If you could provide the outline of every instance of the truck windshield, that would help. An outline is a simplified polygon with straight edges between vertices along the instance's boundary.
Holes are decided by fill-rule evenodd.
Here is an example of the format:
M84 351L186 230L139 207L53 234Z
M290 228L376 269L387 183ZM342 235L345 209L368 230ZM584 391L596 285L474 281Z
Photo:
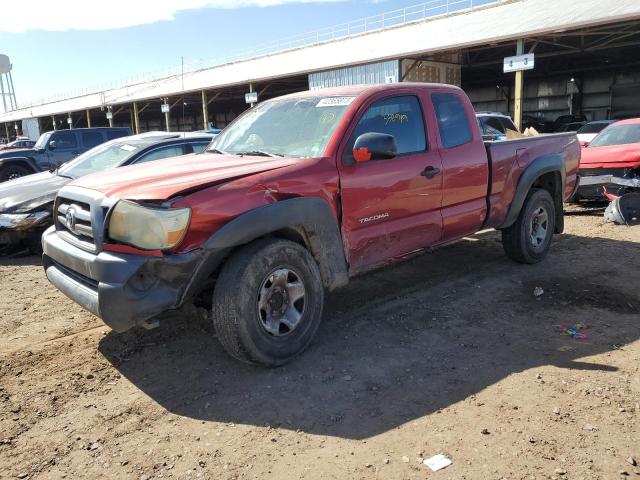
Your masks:
M70 162L60 167L58 173L61 175L75 178L118 166L134 154L140 147L136 145L124 144L119 140L116 144L112 141L98 146L86 152Z
M213 141L208 150L232 154L258 154L305 158L321 156L344 113L356 97L327 97L319 96L266 102L258 105L236 120Z
M625 125L612 125L601 132L589 145L589 147L605 146L638 143L640 143L640 124L627 124Z
M46 145L47 145L48 141L51 136L53 132L48 132L41 135L36 143L33 148L36 150L44 150Z

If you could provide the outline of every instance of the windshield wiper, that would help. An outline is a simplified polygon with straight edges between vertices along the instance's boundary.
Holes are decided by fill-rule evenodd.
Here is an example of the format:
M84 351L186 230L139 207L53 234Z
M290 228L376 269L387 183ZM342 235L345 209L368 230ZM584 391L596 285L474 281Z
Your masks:
M279 153L272 153L264 151L256 150L257 151L236 152L236 155L243 156L257 156L276 157L284 157L284 155Z
M224 152L218 149L214 148L213 149L209 149L205 151L208 153L221 154L226 155L229 153L225 152Z

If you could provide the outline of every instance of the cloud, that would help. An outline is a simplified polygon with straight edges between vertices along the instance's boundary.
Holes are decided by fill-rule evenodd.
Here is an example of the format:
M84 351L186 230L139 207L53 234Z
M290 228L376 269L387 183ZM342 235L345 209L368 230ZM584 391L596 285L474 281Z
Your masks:
M122 28L173 20L178 12L204 8L232 9L247 7L266 7L294 3L317 3L345 1L343 0L106 0L33 0L29 2L28 11L21 11L0 22L0 32L18 33L33 30L57 31L76 30L102 30Z

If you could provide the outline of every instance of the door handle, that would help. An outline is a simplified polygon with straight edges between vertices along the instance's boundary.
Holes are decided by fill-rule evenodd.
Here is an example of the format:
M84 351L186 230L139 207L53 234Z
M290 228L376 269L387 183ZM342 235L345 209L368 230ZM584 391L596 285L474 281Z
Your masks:
M421 175L425 177L430 179L434 177L438 174L440 173L440 169L432 166L427 166L421 173Z

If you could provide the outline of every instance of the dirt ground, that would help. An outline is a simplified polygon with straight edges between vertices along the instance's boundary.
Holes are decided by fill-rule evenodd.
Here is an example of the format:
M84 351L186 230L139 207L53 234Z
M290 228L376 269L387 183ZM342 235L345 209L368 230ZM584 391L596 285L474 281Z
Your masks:
M598 212L568 215L566 234L557 237L547 261L534 266L520 266L505 259L496 232L485 232L435 252L354 280L348 287L329 296L320 332L311 348L289 366L272 370L240 364L228 358L219 346L207 318L196 310L190 317L154 329L115 334L48 284L37 257L0 259L0 478L58 478L373 479L435 478L448 479L611 479L640 477L640 430L640 228L607 225ZM589 323L588 339L578 341L558 331L558 324ZM444 452L454 464L434 474L418 460ZM533 294L536 286L545 290L538 298Z

